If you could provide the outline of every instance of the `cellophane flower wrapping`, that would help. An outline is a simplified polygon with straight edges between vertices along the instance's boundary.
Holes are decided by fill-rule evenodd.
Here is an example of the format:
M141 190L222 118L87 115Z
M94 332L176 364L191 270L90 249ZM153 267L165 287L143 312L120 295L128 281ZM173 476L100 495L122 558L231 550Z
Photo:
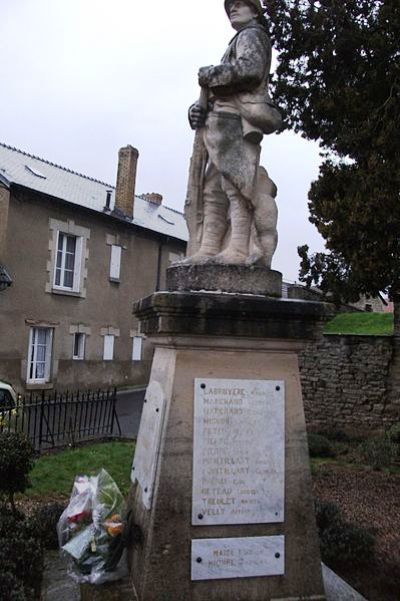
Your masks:
M124 547L123 536L125 505L122 495L118 487L106 470L102 469L96 476L76 476L69 503L60 518L57 527L60 550L71 559L71 576L79 583L99 584L120 579L126 574L126 564L123 551Z

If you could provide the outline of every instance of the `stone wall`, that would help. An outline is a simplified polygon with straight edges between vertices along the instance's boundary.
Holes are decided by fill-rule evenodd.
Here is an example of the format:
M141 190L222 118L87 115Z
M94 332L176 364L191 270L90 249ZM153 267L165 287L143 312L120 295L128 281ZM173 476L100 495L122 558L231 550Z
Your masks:
M354 433L359 433L383 429L400 420L398 406L388 400L388 376L393 353L393 337L364 336L324 335L316 342L308 345L299 358L306 418L309 429L315 430L338 429Z

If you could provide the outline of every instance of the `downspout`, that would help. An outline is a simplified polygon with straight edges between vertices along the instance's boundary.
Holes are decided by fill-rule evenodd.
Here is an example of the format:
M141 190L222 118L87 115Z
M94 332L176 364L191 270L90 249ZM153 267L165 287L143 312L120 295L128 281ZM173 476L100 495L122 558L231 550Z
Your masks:
M7 241L9 208L10 200L10 186L3 176L0 180L0 291L2 291L9 287L13 282L11 277L6 268L5 263Z
M162 257L163 243L164 242L160 241L158 248L157 270L156 287L156 291L160 291L161 281L161 277ZM170 240L169 236L166 237L166 242L164 243L168 244Z
M163 244L161 241L158 246L157 270L156 281L156 291L160 290L161 279L161 275L162 255Z

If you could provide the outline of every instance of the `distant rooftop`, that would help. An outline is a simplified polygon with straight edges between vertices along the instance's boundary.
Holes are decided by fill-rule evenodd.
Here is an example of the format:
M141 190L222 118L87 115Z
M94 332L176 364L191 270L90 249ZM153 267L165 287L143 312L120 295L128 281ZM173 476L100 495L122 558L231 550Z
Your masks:
M7 145L0 142L0 181L7 185L16 184L67 202L87 208L104 214L104 210L108 191L110 194L110 210L113 210L115 202L115 187L99 180L89 177ZM188 240L187 226L182 213L168 207L149 202L136 194L135 201L133 224L140 227L185 241Z

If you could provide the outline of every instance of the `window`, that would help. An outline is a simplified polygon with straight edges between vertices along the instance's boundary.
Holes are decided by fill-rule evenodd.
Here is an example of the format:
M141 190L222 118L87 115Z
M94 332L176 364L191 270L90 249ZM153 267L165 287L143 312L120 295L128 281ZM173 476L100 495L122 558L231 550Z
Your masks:
M75 333L73 339L73 359L76 360L83 360L85 355L85 343L86 335L83 333Z
M85 299L87 292L86 288L87 272L87 267L89 259L89 251L90 229L76 224L73 220L61 221L51 218L49 220L50 237L49 244L50 260L47 261L46 268L48 276L45 286L46 292L50 294L61 294L79 296Z
M133 338L132 357L132 361L141 361L142 355L142 337L140 336L134 336Z
M115 281L119 281L120 277L121 257L121 246L113 245L111 247L110 272L109 276L111 280Z
M103 356L103 360L108 361L113 360L114 352L114 335L104 335L104 343Z
M79 291L80 269L80 260L81 238L61 232L58 232L57 248L55 269L54 278L54 287L59 288L64 290Z
M27 383L45 383L50 381L51 363L52 348L53 332L53 328L35 327L30 330L28 362L28 366Z

